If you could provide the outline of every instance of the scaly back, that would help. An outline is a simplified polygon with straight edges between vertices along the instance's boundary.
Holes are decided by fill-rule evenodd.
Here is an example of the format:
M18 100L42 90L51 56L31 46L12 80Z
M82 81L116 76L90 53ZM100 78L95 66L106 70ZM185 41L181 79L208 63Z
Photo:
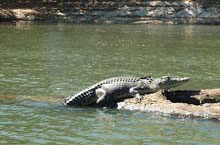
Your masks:
M95 95L95 90L99 88L104 84L124 83L131 82L137 82L141 80L141 78L137 77L122 76L120 77L114 77L103 80L96 84L91 86L88 88L81 91L75 95L73 96L68 97L64 100L64 104L67 105L71 105L86 106L95 102L96 102L97 98L96 93Z

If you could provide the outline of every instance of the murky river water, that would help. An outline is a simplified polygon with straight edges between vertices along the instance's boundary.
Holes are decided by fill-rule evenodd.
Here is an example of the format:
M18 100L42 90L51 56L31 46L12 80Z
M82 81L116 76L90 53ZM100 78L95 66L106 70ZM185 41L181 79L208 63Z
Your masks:
M192 78L191 82L178 88L180 89L220 88L220 26L197 26L129 25L87 25L49 24L21 24L16 26L12 25L0 25L0 144L96 144L166 144L220 144L220 122L165 117L155 114L144 113L133 111L120 111L112 109L72 108L64 106L60 103L51 100L53 97L58 100L75 93L88 86L107 77L127 75L138 76L151 75L155 77L165 75L187 76Z

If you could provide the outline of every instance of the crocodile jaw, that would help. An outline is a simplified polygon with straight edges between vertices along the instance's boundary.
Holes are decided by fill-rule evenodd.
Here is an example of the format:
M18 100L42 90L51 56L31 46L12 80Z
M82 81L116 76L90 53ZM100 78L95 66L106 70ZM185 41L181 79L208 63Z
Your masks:
M162 76L164 77L156 78L154 81L154 83L158 85L157 86L161 89L165 89L165 90L181 85L189 81L190 79L189 77L185 77L179 78L181 77L166 76Z

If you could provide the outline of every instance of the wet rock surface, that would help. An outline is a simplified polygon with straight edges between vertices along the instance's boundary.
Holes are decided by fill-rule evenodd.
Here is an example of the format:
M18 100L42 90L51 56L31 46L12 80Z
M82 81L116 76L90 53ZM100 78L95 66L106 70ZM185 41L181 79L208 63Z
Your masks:
M59 1L48 0L38 1L30 0L28 1L17 1L12 3L8 2L0 2L0 21L15 21L19 20L32 21L51 21L62 22L81 23L104 24L170 24L220 24L220 3L217 1L199 1L197 0L193 1L185 0L163 1L151 0L147 1L143 0L131 1L126 0L118 1L107 0L97 1L93 0L83 1L83 2L78 0L74 1L67 0Z
M145 95L143 99L138 99L134 98L123 100L125 101L117 103L117 108L120 109L135 110L147 112L160 113L166 116L188 117L195 118L213 119L220 120L220 89L208 89L204 90L182 90L159 92L147 95Z

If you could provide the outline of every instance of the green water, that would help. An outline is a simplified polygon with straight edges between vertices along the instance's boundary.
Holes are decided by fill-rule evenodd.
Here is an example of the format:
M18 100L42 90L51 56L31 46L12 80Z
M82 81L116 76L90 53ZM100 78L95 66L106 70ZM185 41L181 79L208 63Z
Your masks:
M38 24L3 25L0 25L0 95L5 97L0 97L0 144L95 144L180 144L220 144L220 122L188 119L181 119L166 117L160 115L133 111L122 111L110 109L74 108L66 107L61 104L48 101L41 101L42 96L60 96L60 99L73 94L94 83L107 77L127 75L138 76L151 75L155 77L165 75L187 76L192 78L191 82L179 87L179 89L220 88L220 26L185 26L181 25L177 26L159 25L80 25L58 24ZM6 95L19 96L30 96L39 97L38 101L23 99L18 97L14 98L7 98Z

